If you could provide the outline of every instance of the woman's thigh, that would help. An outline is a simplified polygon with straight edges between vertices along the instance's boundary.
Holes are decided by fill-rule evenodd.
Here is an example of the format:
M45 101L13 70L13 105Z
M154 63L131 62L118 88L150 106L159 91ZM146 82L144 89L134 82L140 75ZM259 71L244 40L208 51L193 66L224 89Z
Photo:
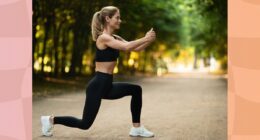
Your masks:
M109 92L103 96L103 99L117 99L121 98L125 96L136 94L141 94L142 90L141 86L138 86L140 85L124 82L114 82L113 81L112 86Z

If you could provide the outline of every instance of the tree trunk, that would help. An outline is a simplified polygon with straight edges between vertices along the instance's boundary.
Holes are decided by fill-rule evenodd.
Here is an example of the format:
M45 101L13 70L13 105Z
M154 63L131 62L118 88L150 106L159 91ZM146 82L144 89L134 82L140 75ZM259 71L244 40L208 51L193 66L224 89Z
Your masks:
M41 67L41 74L44 75L44 59L46 52L46 46L48 38L50 27L50 23L48 19L45 24L45 34L43 42L43 51L41 55L42 60Z
M68 40L69 36L68 38L69 33L68 35L69 30L65 29L63 29L62 38L62 58L61 65L62 69L61 71L63 76L67 75L66 74L65 70L66 66L66 62L67 50Z
M77 58L78 54L77 56L78 50L78 34L77 30L73 29L74 31L73 45L72 52L72 56L70 68L69 76L75 76L76 74ZM76 28L78 27L73 27Z
M55 24L54 25L54 43L55 59L54 74L55 77L58 77L59 76L60 64L58 57L59 51L58 53L59 41L59 37L61 29L62 25L63 27L63 22L65 21L62 21L58 26L57 28Z

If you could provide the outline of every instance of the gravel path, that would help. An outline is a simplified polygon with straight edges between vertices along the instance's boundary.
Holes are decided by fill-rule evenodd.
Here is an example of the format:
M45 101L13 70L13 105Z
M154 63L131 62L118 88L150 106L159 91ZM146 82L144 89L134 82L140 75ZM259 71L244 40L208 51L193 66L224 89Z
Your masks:
M81 118L85 97L84 89L83 89L77 93L72 93L52 96L33 101L33 140L40 140L50 139L55 140L140 140L144 139L159 140L227 140L227 79L217 76L191 74L193 75L169 75L161 77L156 77L144 78L130 82L140 84L143 88L143 103L141 119L143 125L155 133L155 137L151 138L137 138L129 137L128 134L131 127L130 96L115 100L103 100L98 114L95 121L89 130L82 130L75 128L71 128L60 125L55 125L54 130L54 136L50 137L45 137L41 136L40 116L49 114L60 115L69 115Z

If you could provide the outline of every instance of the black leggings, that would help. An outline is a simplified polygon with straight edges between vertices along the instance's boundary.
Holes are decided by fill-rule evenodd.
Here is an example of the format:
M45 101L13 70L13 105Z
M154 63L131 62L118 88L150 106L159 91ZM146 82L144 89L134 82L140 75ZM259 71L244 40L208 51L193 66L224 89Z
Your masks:
M140 119L142 104L142 90L141 86L133 84L121 82L113 82L113 76L114 75L97 71L96 70L95 75L92 79L91 79L87 85L86 92L86 96L85 105L84 107L82 119L80 119L70 116L55 116L54 119L54 124L61 124L70 127L72 127L86 130L90 128L93 123L95 119L101 104L101 99L108 99L110 100L122 98L122 97L130 95L132 96L131 101L131 106L130 106L132 117L132 122L135 123L140 123Z

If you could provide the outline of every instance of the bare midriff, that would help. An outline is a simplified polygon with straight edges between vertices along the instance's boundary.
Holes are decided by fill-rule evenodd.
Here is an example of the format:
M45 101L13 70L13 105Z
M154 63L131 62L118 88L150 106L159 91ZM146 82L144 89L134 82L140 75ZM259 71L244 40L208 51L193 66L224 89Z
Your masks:
M113 61L109 62L96 62L95 65L95 71L103 72L104 73L113 74L114 69L117 63L117 61Z

